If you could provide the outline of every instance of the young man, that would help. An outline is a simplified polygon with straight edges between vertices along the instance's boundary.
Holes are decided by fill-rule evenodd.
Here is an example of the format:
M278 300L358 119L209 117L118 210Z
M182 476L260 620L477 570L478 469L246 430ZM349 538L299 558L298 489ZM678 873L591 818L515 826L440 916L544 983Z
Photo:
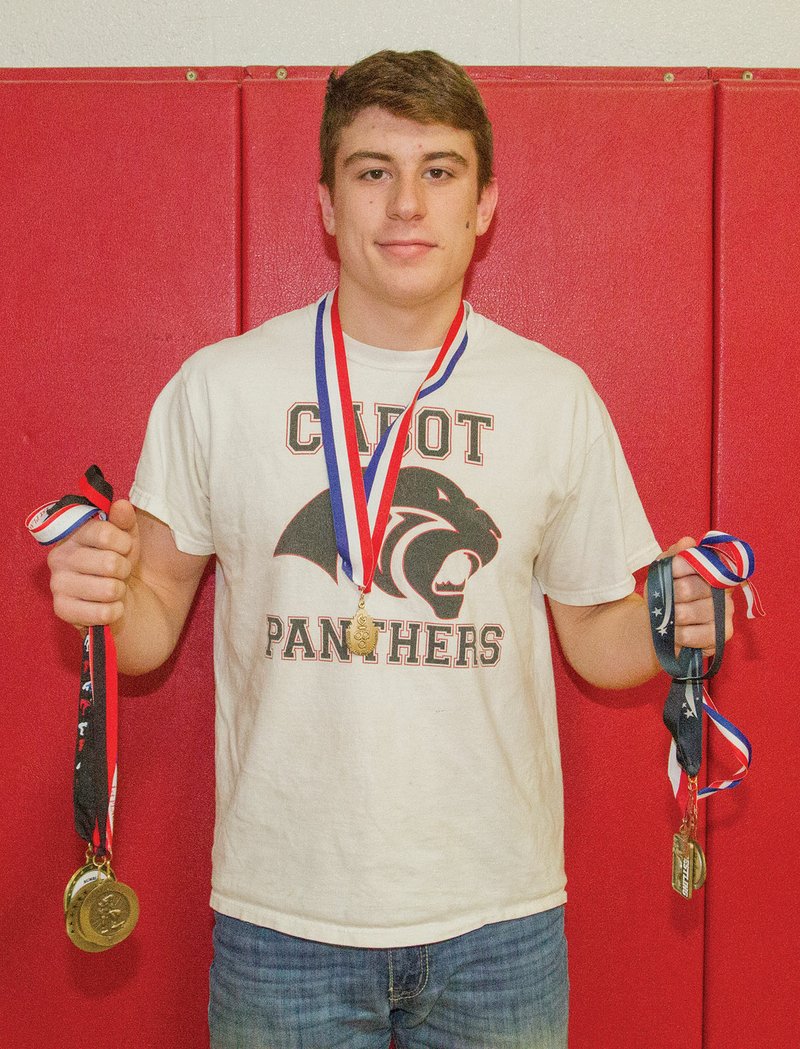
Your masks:
M180 634L208 557L216 554L217 807L212 902L217 914L210 1016L214 1049L237 1047L385 1049L392 1034L399 1049L544 1049L566 1045L567 1000L561 786L553 681L544 600L548 597L560 643L571 665L592 683L613 689L643 682L658 672L645 608L630 573L659 555L607 413L579 368L462 306L462 284L477 238L489 228L497 201L490 126L477 90L462 69L429 52L381 52L330 78L322 123L320 201L324 227L336 240L341 264L337 295L193 355L160 395L152 414L130 502L117 501L107 522L90 522L51 553L55 612L75 625L113 622L122 671L143 673L166 660ZM676 561L677 643L710 650L715 636L708 586ZM444 432L461 436L459 454L449 454Z

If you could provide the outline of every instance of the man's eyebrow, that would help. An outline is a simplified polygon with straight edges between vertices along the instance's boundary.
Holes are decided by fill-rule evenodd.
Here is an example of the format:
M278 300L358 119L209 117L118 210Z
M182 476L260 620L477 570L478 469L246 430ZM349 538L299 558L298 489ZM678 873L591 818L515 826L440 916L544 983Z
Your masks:
M468 162L466 158L456 151L452 150L446 151L437 151L428 153L424 155L423 160L427 162L438 160L448 159L454 161L464 167L469 167Z
M384 162L391 162L392 158L389 154L365 150L359 150L351 154L344 160L343 164L345 167L353 163L364 160L374 160Z
M372 160L390 164L394 159L390 154L368 150L358 150L346 157L343 163L343 167L365 160ZM465 168L469 166L467 159L456 151L452 150L435 151L424 154L422 158L423 163L440 160L451 160Z

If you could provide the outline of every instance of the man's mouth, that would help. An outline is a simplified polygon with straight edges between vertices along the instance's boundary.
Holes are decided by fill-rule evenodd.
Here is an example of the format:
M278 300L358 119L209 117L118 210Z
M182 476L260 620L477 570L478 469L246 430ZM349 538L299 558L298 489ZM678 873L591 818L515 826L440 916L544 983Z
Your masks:
M389 240L376 242L379 248L389 254L405 258L414 258L428 253L436 247L435 243L417 239L405 240L393 239Z

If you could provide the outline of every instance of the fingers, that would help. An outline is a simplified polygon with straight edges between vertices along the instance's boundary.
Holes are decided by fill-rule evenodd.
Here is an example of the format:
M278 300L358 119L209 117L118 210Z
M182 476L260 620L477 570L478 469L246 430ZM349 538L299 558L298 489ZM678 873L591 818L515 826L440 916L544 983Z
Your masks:
M62 576L55 585L50 584L53 591L53 605L55 613L58 617L76 626L85 627L96 625L111 625L123 617L125 609L124 598L127 587L122 581L95 577L87 581L86 577Z
M678 602L676 597L675 610L675 640L677 648L687 647L701 649L706 656L714 656L716 640L713 603L711 596ZM725 640L728 641L733 635L733 625L734 607L731 591L725 593ZM702 584L709 591L707 584Z
M133 534L137 527L137 520L134 506L127 500L121 499L114 502L111 506L109 514L109 522L121 530L130 534Z
M693 571L688 574L676 576L673 572L673 589L675 603L691 602L706 599L710 602L711 588L709 584Z
M684 536L660 556L673 558L672 567L675 619L675 636L676 650L686 647L700 649L705 656L713 656L715 652L715 630L713 602L711 596L711 588L683 558L675 556L682 551L697 546L697 542L692 536ZM726 591L725 600L725 641L729 640L733 633L733 617L734 609L731 591Z
M127 585L138 558L138 527L133 506L125 500L118 500L110 509L109 520L92 519L52 549L48 557L54 611L58 617L77 626L105 625L117 622L124 614Z
M684 536L661 554L659 558L673 557L681 551L697 546L697 542L692 536ZM678 559L673 565L673 574L677 565L685 565L682 559Z

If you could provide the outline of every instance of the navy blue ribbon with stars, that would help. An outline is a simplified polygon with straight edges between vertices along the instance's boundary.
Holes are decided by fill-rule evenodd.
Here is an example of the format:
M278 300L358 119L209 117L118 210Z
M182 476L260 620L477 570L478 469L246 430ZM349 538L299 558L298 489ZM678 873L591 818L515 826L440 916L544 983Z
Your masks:
M725 589L741 588L747 599L747 618L765 615L759 595L750 578L755 568L754 554L749 544L725 532L709 531L697 546L677 553L711 586L715 627L715 656L704 673L702 649L683 648L676 656L672 558L662 558L652 563L648 573L647 596L653 642L659 662L672 679L663 714L664 721L672 736L668 769L675 796L682 808L687 804L689 781L698 775L702 763L703 711L708 715L710 725L721 737L728 757L739 764L724 778L717 779L697 791L698 799L737 786L748 772L752 757L752 748L747 737L718 711L703 683L720 669L725 643Z

